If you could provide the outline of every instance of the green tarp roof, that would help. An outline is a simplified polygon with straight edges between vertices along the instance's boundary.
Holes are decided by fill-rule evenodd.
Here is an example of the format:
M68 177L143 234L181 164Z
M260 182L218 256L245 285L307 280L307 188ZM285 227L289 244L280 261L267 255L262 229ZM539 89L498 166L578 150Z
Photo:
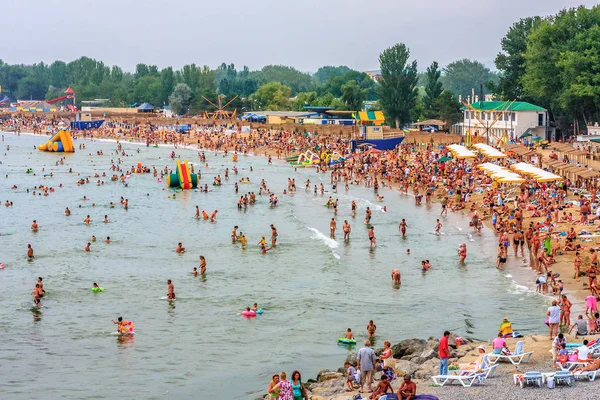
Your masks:
M503 110L512 111L546 111L546 109L527 102L523 102L517 101L511 104L511 102L495 101L488 101L478 102L472 102L471 106L476 109L480 110L481 109L485 111L499 111Z

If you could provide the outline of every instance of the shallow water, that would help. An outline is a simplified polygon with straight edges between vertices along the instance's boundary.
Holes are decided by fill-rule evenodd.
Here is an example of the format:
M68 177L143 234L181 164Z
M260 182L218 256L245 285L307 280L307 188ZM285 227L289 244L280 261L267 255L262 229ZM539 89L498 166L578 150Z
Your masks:
M265 157L240 156L240 178L248 175L253 183L240 185L240 193L254 190L259 200L246 211L237 211L231 156L206 152L209 169L198 164L197 151L178 149L176 154L195 163L212 192L179 191L175 200L151 174L131 176L128 188L105 177L106 185L75 185L78 178L108 171L116 144L86 141L87 150L68 155L64 166L53 166L59 155L32 150L45 139L36 136L4 134L0 156L0 199L14 201L14 208L0 207L0 261L7 267L0 271L0 330L3 334L0 361L4 368L0 382L0 398L25 399L34 391L51 398L113 398L117 391L122 398L185 398L202 393L201 398L254 398L265 392L272 373L299 369L306 380L322 368L339 368L349 350L335 343L350 326L360 340L365 338L365 325L372 318L377 325L377 348L387 339L395 342L403 338L437 336L447 329L461 335L486 339L494 336L503 317L509 316L516 330L525 333L541 330L540 308L546 301L513 282L509 274L494 267L496 239L490 229L473 235L466 219L454 214L441 218L443 236L432 233L441 207L414 206L414 198L384 189L384 203L378 203L372 191L361 186L339 191L338 233L345 218L353 225L351 242L343 242L343 232L331 240L328 233L332 210L322 206L332 192L319 197L303 190L306 179L329 186L329 176L304 169L295 173L285 162L268 165ZM125 143L124 168L137 164L174 167L169 147L149 148ZM137 335L132 339L115 338L112 320L120 315L135 322ZM271 222L279 229L278 247L263 256L256 244L263 235L269 238ZM43 276L47 293L42 310L32 308L32 293L37 276ZM370 250L363 218L367 206L372 208L378 247ZM258 196L260 178L279 194L280 206L271 209L265 196ZM230 231L237 224L250 241L246 251L230 242ZM217 224L193 219L195 204L206 211L219 210ZM253 320L244 320L238 313L256 301L266 311ZM25 192L40 183L57 188L49 197L34 196ZM209 264L206 278L190 275L202 254ZM231 178L221 187L211 187L212 177L230 167ZM293 195L281 195L288 177L295 177L299 191ZM459 265L456 248L464 241L468 246L467 265ZM391 285L390 272L395 268L401 269L403 286L398 290ZM172 278L178 298L175 302L166 301L166 280ZM408 221L408 238L401 239L397 225L402 217ZM420 260L428 258L434 267L424 275L420 269ZM27 243L31 243L37 255L32 263L26 260ZM98 238L89 254L82 251L92 234ZM354 198L359 206L356 218L350 217L350 203ZM89 293L94 281L107 290L100 294ZM128 212L118 205L120 195L130 200ZM173 250L182 241L188 252L178 256ZM29 228L32 220L37 219L41 230L34 234ZM43 178L41 168L54 172L54 178ZM94 221L89 227L81 223L88 213ZM37 175L24 173L27 167L33 167ZM101 241L108 235L114 241L108 245ZM65 206L72 210L70 218L64 215ZM106 213L111 223L101 223ZM94 155L101 148L105 156Z

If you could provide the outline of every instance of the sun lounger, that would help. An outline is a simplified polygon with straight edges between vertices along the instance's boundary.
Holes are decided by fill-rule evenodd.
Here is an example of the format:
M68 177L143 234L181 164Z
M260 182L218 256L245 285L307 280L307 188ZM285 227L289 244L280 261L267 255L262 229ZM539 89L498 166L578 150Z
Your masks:
M572 373L565 371L558 371L552 375L552 379L553 378L556 385L563 385L565 384L569 386L572 386L574 381L574 376Z
M577 380L583 380L581 379L587 378L590 382L595 380L596 379L596 375L598 371L578 371L573 373L574 379Z
M530 371L523 374L514 374L513 377L515 384L519 384L521 388L531 385L537 385L538 387L542 387L543 377L541 373L536 371Z
M443 375L431 376L434 384L442 386L456 382L460 383L464 387L470 387L474 384L481 384L485 379L484 373L473 373L466 375Z
M450 374L461 375L469 375L475 372L483 373L485 379L490 378L494 376L497 365L490 362L490 361L487 355L483 358L481 365L479 369L465 370L449 370Z
M522 362L527 363L530 359L533 352L524 352L524 342L520 341L516 343L515 353L508 355L491 353L487 354L491 362L494 364L501 360L507 360L511 362L514 366L521 364Z

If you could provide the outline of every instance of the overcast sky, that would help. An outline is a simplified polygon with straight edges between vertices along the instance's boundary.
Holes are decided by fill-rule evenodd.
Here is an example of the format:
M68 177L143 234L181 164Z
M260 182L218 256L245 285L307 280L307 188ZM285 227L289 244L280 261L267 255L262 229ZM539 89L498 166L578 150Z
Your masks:
M378 69L378 53L397 42L405 42L422 70L434 60L443 65L461 58L474 58L490 66L500 49L500 41L511 25L522 17L553 14L562 9L581 5L591 6L597 2L580 0L410 0L307 0L301 1L279 0L136 0L3 0L1 9L3 38L0 42L0 58L9 63L32 63L59 60L70 61L84 55L133 72L137 63L155 64L162 68L170 65L177 68L190 63L215 67L222 62L233 63L240 69L244 64L255 70L269 64L289 65L306 72L314 72L322 65L345 65L358 70Z

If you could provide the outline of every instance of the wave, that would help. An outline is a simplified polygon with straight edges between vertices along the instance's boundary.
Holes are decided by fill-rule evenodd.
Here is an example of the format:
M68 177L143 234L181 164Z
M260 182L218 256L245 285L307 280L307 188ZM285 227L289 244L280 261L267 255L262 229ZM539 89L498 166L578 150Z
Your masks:
M327 236L315 228L309 227L308 226L308 230L314 232L313 238L318 239L328 246L330 249L334 249L338 247L339 243L333 239Z

